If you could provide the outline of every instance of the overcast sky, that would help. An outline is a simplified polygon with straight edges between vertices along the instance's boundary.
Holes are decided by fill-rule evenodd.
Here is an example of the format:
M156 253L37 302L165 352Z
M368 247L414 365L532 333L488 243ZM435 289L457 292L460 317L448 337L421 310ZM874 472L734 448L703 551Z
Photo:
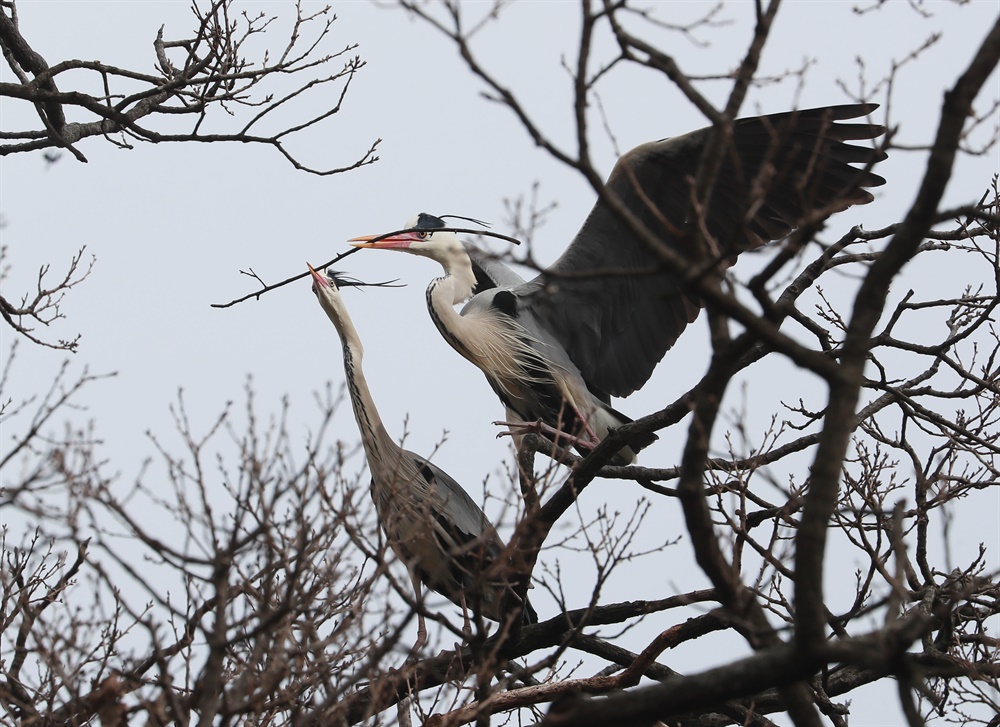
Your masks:
M291 431L304 433L315 422L314 391L344 381L339 343L305 282L223 311L208 307L253 290L239 269L251 267L268 281L286 277L346 249L346 238L397 229L416 212L466 215L501 224L504 199L526 194L539 181L541 201L559 203L535 242L538 259L550 262L565 248L596 198L584 181L537 150L511 113L481 97L482 88L444 38L399 11L354 1L340 4L328 51L354 42L367 65L357 76L340 113L292 145L295 153L316 167L349 164L379 137L378 163L348 174L321 178L297 171L272 150L235 145L142 145L124 152L95 137L79 144L90 163L81 165L67 155L51 166L37 154L6 156L0 169L0 211L10 272L3 282L5 296L31 287L39 265L51 264L57 272L81 245L98 258L92 277L66 297L66 320L38 333L49 339L83 334L71 369L118 374L85 390L76 422L92 420L125 487L152 451L146 430L177 445L168 408L182 388L190 417L206 428L228 400L242 401L246 378L252 375L259 411L272 414L286 394L292 405ZM898 127L897 144L919 147L933 138L944 89L958 78L997 12L996 2L926 3L927 18L900 1L863 16L840 2L790 2L782 10L761 69L776 74L812 62L804 86L792 81L752 90L743 115L849 102L839 83L859 92L858 57L874 80L934 32L945 32L920 61L901 70L892 91L867 89L883 106L875 119ZM364 279L402 278L408 288L344 293L366 350L365 370L389 433L400 435L408 419L407 448L426 453L450 431L435 460L480 499L484 476L501 488L510 442L495 437L503 410L477 370L452 352L435 331L424 306L424 287L440 268L430 261L381 252L358 252L343 268ZM476 38L483 63L520 96L546 133L567 151L574 149L571 84L559 58L573 58L578 24L576 3L519 2ZM18 3L22 33L50 63L79 57L153 72L152 42L161 24L168 39L187 34L193 24L185 2L22 2ZM705 122L677 90L651 71L615 70L600 97L620 149L705 126ZM721 75L736 66L749 41L753 3L729 4L721 16L734 22L704 35L706 48L664 31L656 36L692 75ZM660 409L699 378L709 360L704 319L699 319L640 392L616 405L633 418ZM872 228L898 221L913 198L926 154L896 150L877 171L889 181L873 204L835 216L822 239L834 240L856 223ZM977 201L999 164L995 147L989 156L961 156L944 204ZM67 355L23 344L12 378L21 392L42 391ZM647 581L647 594L628 587L629 599L705 586L683 542L670 550L671 570ZM747 407L765 417L800 380L778 366L746 389ZM636 485L599 481L587 493L586 508L611 499L625 512L643 495ZM651 520L660 537L680 536L684 526L676 502L654 502ZM1000 505L995 492L975 537L956 547L956 559L982 539L993 539L992 568L997 566L996 518ZM669 467L677 462L680 427L642 454L642 464ZM614 144L593 124L594 158L606 174L616 159ZM948 272L918 264L894 296L927 283ZM705 10L706 4L672 2L670 20L679 23ZM881 724L896 724L896 712L869 712L864 689L855 698L855 715L878 714ZM346 407L337 419L337 436L354 443L358 433ZM700 86L714 102L723 103L731 84L717 81ZM281 15L281 29L290 21L291 3L247 3ZM576 583L582 604L591 592L592 575L582 570ZM2 127L14 126L19 110L4 104ZM536 604L542 618L551 616L551 605L540 595ZM1000 95L995 75L985 97ZM5 327L0 332L5 352L12 336ZM848 295L856 281L832 277L843 284ZM741 405L737 386L728 407ZM13 80L5 65L0 80Z

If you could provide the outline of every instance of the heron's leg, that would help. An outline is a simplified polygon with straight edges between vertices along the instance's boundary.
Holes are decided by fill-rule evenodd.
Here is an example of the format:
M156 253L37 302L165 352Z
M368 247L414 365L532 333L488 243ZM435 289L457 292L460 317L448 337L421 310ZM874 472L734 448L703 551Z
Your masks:
M460 592L460 604L462 609L464 621L463 626L463 637L468 641L471 637L472 631L470 618L464 590Z
M411 571L409 575L412 583L415 595L415 599L418 609L417 613L418 621L418 626L417 639L410 651L411 658L427 643L427 632L425 619L421 609L423 603L420 582L415 573Z
M460 605L462 609L463 617L464 621L462 630L463 634L463 642L467 643L471 640L472 630L470 617L464 590L460 592ZM455 657L458 667L458 673L464 673L465 672L462 656L461 644L455 642Z
M427 632L425 620L423 614L418 613L418 629L417 638L411 650L411 655L415 654L427 643Z
M571 404L571 407L578 420L582 423L588 435L590 436L591 440L595 445L600 442L600 438L596 434L590 425L588 420L584 417L582 413L576 406Z
M400 700L397 704L397 720L400 727L411 727L412 725L410 714L410 706L411 698L408 696Z
M589 439L575 435L553 426L540 419L534 422L516 421L517 413L506 407L507 421L493 422L495 426L508 426L509 432L501 433L497 437L508 436L514 438L515 448L520 451L521 440L524 434L531 432L548 435L555 438L556 444L561 440L571 446L576 446L590 451L599 443L600 439L586 418L577 406L564 398L563 407L568 406L572 411L577 421L581 424ZM558 418L562 420L562 411Z

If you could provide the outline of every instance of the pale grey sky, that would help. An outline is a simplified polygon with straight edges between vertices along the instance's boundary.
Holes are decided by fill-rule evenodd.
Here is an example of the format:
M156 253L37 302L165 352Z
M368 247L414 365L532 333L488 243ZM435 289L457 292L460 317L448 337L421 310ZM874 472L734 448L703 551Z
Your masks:
M304 282L224 311L209 308L253 289L237 270L250 267L272 281L332 258L350 237L397 229L416 212L466 215L500 224L504 198L526 193L538 180L542 202L559 201L537 239L536 254L544 263L557 257L572 237L596 198L583 180L536 149L511 112L481 98L482 84L470 75L447 40L404 14L362 2L339 3L330 49L355 41L368 64L358 75L340 114L299 139L293 150L317 166L349 163L380 136L379 163L344 175L321 178L298 172L272 150L232 145L142 145L125 152L95 138L79 145L91 162L81 165L68 156L48 167L39 154L6 156L0 173L0 205L11 273L3 282L6 292L30 288L39 265L50 263L57 272L82 244L98 258L93 275L63 303L68 319L38 333L49 338L83 335L71 368L119 374L86 389L75 421L96 420L97 434L126 488L151 450L145 431L177 443L168 408L182 388L191 418L206 428L227 400L242 401L245 379L252 375L260 412L275 412L283 395L292 402L292 431L304 431L314 420L313 391L344 378L337 337ZM858 57L871 78L880 78L922 38L943 30L944 36L920 61L901 70L892 91L867 89L882 106L875 119L899 127L897 143L921 146L933 138L944 88L955 81L997 12L994 2L926 2L927 18L899 1L866 16L839 2L789 2L780 15L761 69L775 74L812 61L804 87L792 81L752 91L743 115L849 102L837 81L858 92ZM479 497L484 476L500 488L511 451L491 422L504 412L479 372L451 351L434 329L424 307L424 287L439 269L435 263L401 255L363 251L344 261L344 269L364 279L401 278L407 288L344 293L366 350L365 369L386 427L396 436L409 424L408 449L429 454L446 429L452 434L433 460ZM524 2L512 4L477 40L482 62L517 93L548 134L566 149L574 148L570 80L558 61L574 54L578 22L576 3ZM50 63L76 56L153 71L152 40L162 23L168 38L185 34L192 25L185 2L19 2L22 32ZM601 97L620 149L706 125L682 95L650 70L615 70ZM857 223L873 229L899 220L915 193L926 154L897 150L876 170L888 180L875 203L834 216L822 239L834 240ZM703 318L667 356L645 388L616 406L633 417L669 404L702 374L709 358ZM734 24L703 35L712 45L702 48L664 30L661 40L688 73L720 75L736 66L748 42L754 4L735 2L722 12ZM612 582L604 600L614 602L617 585L630 599L705 586L684 542L666 551L671 563L651 577L643 570L648 593L637 593L624 571ZM751 410L763 417L800 385L809 391L809 378L780 368L758 375L745 393ZM977 201L998 165L996 149L987 157L960 157L945 203ZM67 355L22 344L12 378L22 392L43 390ZM982 519L969 521L976 536L957 540L956 559L992 538L991 567L997 568L998 496L994 491L977 505ZM601 481L590 487L581 505L586 513L605 501L626 512L643 493L635 484ZM855 724L896 724L895 702L863 689L854 697ZM684 533L677 503L656 500L649 520L650 540ZM675 465L682 432L678 427L642 454L643 465ZM606 174L616 154L594 118L594 157ZM948 272L917 264L894 298ZM337 423L337 436L352 443L358 438L350 410L344 407ZM690 671L732 655L724 651L670 663ZM583 561L575 581L582 604L590 594L594 578ZM671 3L673 22L705 10L703 3ZM717 103L725 99L730 83L716 80L701 87ZM289 20L292 4L248 3ZM539 594L535 603L542 618L552 616L552 604ZM735 387L729 407L739 406L741 391ZM988 98L1000 94L995 75ZM856 281L831 277L842 282L849 293ZM4 351L12 335L2 328Z

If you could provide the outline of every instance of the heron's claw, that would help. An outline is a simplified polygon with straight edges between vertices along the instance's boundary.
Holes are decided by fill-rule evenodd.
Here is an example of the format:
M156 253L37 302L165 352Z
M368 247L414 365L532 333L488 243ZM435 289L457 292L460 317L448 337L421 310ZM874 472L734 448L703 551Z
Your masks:
M553 427L539 420L534 422L523 422L493 421L494 426L507 426L509 431L502 431L497 434L497 438L508 436L517 436L529 433L535 433L552 438L558 444L566 444L593 451L597 444L596 435L593 440L580 438Z

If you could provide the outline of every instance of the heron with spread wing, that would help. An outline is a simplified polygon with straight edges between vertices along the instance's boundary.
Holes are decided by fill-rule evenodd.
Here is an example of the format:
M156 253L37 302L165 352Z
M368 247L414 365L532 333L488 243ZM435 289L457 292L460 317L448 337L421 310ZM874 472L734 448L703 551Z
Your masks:
M431 258L443 266L445 275L432 281L425 294L431 318L448 344L482 370L514 422L535 424L551 437L561 436L584 452L629 419L611 406L611 397L626 397L644 385L663 356L703 306L681 275L664 264L657 252L601 197L562 257L530 282L449 231L443 219L427 214L416 215L399 234L353 238L356 247L402 251ZM728 266L739 252L785 237L813 213L829 214L874 199L866 188L885 184L869 167L887 156L880 149L847 142L875 140L886 128L872 123L836 123L869 115L877 104L852 104L741 119L732 122L709 199L697 211L692 207L693 187L712 127L639 146L619 158L604 188L670 250L691 260L691 245L706 244L717 270ZM652 433L634 436L612 461L619 464L634 461L634 454L657 439Z
M507 616L502 610L505 603L518 604L507 582L486 579L485 575L504 554L505 545L482 510L455 480L430 461L397 445L383 426L362 370L363 346L342 299L338 285L350 284L333 274L326 277L309 266L313 281L313 290L321 306L336 328L342 342L345 372L352 405L372 478L371 492L380 525L391 548L407 567L418 605L421 609L421 584L428 586L461 607L468 626L468 609L502 624ZM424 615L418 609L418 638L412 650L417 651L426 641L427 633ZM530 603L525 599L521 610L523 623L535 623L538 618Z

